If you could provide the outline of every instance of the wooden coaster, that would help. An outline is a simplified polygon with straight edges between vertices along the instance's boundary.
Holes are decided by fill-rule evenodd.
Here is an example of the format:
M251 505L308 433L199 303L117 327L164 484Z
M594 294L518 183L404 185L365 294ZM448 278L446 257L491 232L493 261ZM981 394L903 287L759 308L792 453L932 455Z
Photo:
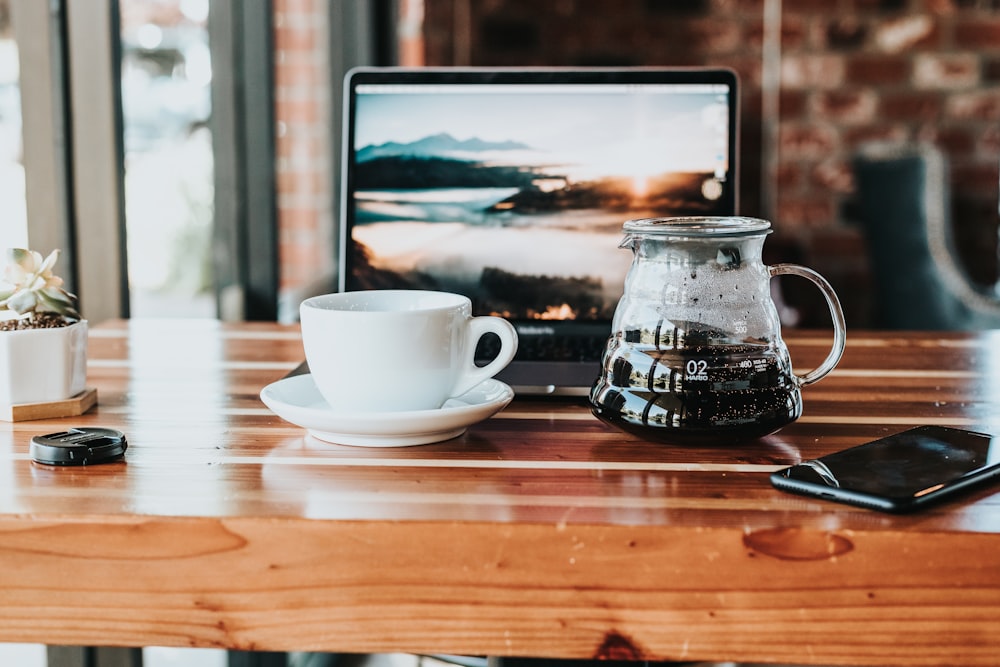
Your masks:
M6 406L0 406L0 420L12 422L82 415L97 403L97 388L88 388L71 398L59 401L36 403L29 403Z

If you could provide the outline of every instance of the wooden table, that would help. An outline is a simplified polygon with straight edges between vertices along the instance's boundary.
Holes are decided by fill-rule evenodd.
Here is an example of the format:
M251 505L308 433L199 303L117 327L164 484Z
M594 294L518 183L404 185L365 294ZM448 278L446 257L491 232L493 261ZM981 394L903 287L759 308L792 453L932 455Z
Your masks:
M796 497L771 489L766 474L783 466L922 423L968 427L1000 433L1000 333L969 335L850 333L844 359L834 374L804 390L804 416L775 435L740 447L683 448L648 443L597 422L581 400L520 400L458 439L426 446L378 450L319 444L269 411L257 398L261 388L287 374L303 357L298 328L279 325L136 321L107 323L92 329L88 383L99 390L98 406L80 418L0 424L0 641L113 646L171 645L257 650L391 651L590 658L705 659L809 664L996 665L1000 660L1000 492L986 490L915 516L894 516ZM53 470L29 462L29 438L75 425L103 425L123 430L131 442L125 463ZM830 345L825 332L786 333L798 371L818 364Z

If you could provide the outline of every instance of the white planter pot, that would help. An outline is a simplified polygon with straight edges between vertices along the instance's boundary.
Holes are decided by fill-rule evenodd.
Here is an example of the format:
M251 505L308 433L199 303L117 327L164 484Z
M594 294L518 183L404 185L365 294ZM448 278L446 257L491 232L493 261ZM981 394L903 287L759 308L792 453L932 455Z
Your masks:
M0 331L0 405L14 405L65 400L85 390L88 330L87 320L82 320L66 327L30 330Z

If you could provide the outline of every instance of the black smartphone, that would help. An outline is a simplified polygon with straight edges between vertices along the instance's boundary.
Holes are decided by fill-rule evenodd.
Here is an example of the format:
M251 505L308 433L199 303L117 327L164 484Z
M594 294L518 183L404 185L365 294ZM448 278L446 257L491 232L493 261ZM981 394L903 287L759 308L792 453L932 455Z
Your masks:
M976 484L1000 477L1000 440L989 434L939 426L921 426L838 452L807 461L773 473L770 477L772 485L781 490L888 512L905 512L912 511Z

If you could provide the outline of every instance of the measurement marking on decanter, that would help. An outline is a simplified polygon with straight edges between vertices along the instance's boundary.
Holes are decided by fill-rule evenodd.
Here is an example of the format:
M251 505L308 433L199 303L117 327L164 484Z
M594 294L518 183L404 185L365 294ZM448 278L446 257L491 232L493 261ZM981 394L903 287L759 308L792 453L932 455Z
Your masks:
M692 359L687 362L685 368L686 374L684 379L691 380L709 380L707 373L708 362L704 360L698 360Z

